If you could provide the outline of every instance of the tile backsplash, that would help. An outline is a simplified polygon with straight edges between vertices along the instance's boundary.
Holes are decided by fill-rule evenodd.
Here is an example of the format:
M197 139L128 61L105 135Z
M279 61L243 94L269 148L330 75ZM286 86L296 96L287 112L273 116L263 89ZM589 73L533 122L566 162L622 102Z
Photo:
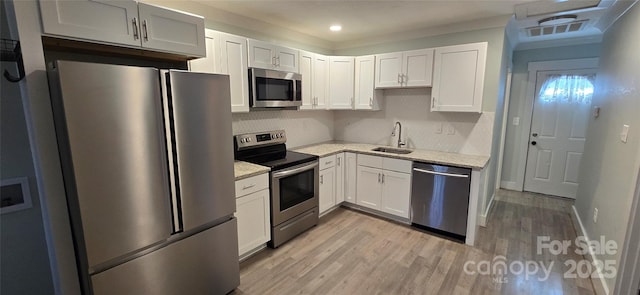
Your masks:
M237 134L282 129L286 130L288 139L287 146L291 148L334 140L385 145L395 145L398 138L391 136L396 120L402 124L402 139L409 148L416 148L452 152L475 155L490 155L494 117L494 112L472 113L456 113L430 112L430 88L400 89L385 90L385 96L381 101L382 111L295 111L286 110L274 111L255 111L248 113L233 114L233 133Z
M281 110L273 111L254 111L247 113L241 113L233 114L233 135L239 134L284 129L287 134L287 147L292 148L322 142L330 141L334 139L334 114L330 111L303 111Z
M423 88L419 89L396 89L386 90L382 103L382 110L374 112L354 111L335 111L334 139L338 140L385 145L395 145L398 138L391 136L396 120L402 124L402 139L409 148L416 148L479 155L490 155L494 116L494 112L474 113L456 113L430 112L430 88Z

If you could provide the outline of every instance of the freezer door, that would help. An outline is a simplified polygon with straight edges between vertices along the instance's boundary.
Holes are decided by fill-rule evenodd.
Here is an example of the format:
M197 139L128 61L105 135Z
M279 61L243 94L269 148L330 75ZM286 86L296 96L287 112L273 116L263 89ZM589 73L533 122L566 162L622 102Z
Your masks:
M182 231L186 231L235 213L235 197L232 129L231 125L230 86L229 76L171 70L164 73L165 94L169 102L173 132L172 137L173 171L178 184L174 187L181 210Z
M158 71L151 68L130 67L76 62L57 61L57 69L50 68L50 82L52 86L52 100L63 166L64 178L77 242L80 250L85 249L89 268L166 239L171 233L171 214L169 200L169 191L160 88Z
M239 273L238 246L236 238L231 238L237 236L237 221L235 218L224 223L174 243L148 254L98 274L92 276L93 294L98 295L106 295L117 294L121 295L160 294L166 295L199 294L227 294L238 286L240 282Z

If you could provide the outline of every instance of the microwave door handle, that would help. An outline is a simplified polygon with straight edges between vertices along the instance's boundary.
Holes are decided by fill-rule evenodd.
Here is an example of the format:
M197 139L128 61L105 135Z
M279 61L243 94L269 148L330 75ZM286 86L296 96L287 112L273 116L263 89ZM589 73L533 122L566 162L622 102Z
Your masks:
M295 174L309 170L313 169L318 166L318 162L314 162L314 163L289 170L273 173L272 177L276 179L281 178Z

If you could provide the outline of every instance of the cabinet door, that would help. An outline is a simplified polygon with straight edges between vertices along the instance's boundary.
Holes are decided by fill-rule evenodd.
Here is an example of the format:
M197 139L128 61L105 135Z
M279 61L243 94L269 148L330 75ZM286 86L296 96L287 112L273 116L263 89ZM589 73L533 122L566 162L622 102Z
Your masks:
M381 208L381 196L382 192L381 175L381 169L379 169L363 166L357 166L357 188L356 193L357 195L356 200L358 205L378 210Z
M376 62L375 73L375 88L396 88L401 87L402 57L402 53L400 52L398 53L392 53L376 55L375 58Z
M341 153L336 156L336 164L335 168L336 172L335 181L336 190L335 197L337 205L341 204L345 199L345 160L345 153Z
M345 171L344 179L345 181L344 188L345 186L344 198L346 202L352 203L356 204L356 183L357 169L356 154L352 153L345 153L345 163L344 167Z
M382 188L382 200L380 209L384 212L405 218L409 218L410 191L411 187L411 176L410 174L394 172L392 171L384 170L382 180L383 183Z
M315 109L326 109L328 102L329 72L329 58L322 55L316 54L314 59L313 80L313 91L315 99Z
M319 199L319 213L321 214L331 208L336 204L335 195L335 167L331 167L320 171Z
M236 199L236 215L238 223L238 243L240 256L250 251L267 242L271 239L270 234L270 217L269 190L265 189Z
M229 75L230 83L231 108L233 113L244 112L249 112L248 74L247 57L247 43L246 38L229 34L221 33L219 37L220 51L220 65L222 72Z
M194 72L215 73L225 73L221 70L220 59L220 46L219 41L220 33L212 30L205 30L205 34L206 56L202 58L190 60L188 63L190 71Z
M404 52L403 59L403 70L402 83L404 87L429 87L432 85L433 63L433 57L434 49L424 49L422 50L417 50Z
M434 67L431 111L437 111L460 112L481 112L486 55L487 42L478 43L444 47L435 49L434 58Z
M142 47L194 56L204 57L206 53L204 23L204 18L196 15L188 14L151 5L139 2L138 5L141 28Z
M76 1L60 0L41 0L39 4L44 34L48 34L73 37L83 39L135 46L141 46L140 29L140 22L138 18L138 5L136 1L128 1L80 0Z
M275 46L265 42L249 39L248 42L249 56L248 54L249 62L248 61L249 67L251 67L266 69L274 69L276 62L276 57Z
M355 57L355 70L354 93L354 108L360 110L378 110L380 109L376 92L378 92L374 89L375 71L375 56L371 55L367 56Z
M354 57L331 57L329 67L329 101L330 109L352 109L352 106L354 94Z
M314 105L313 87L312 82L313 70L314 54L310 52L300 51L300 73L302 77L302 91L302 105L299 110L306 110L313 109Z
M297 73L299 72L299 50L283 47L278 47L276 54L276 68L281 71Z

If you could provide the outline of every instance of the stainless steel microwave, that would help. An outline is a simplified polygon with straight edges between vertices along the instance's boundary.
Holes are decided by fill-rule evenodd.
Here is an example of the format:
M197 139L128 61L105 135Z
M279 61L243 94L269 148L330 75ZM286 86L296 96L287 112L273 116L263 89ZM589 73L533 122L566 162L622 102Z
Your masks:
M302 106L301 93L301 74L286 72L272 70L253 68L249 68L250 106L254 108L290 108Z

